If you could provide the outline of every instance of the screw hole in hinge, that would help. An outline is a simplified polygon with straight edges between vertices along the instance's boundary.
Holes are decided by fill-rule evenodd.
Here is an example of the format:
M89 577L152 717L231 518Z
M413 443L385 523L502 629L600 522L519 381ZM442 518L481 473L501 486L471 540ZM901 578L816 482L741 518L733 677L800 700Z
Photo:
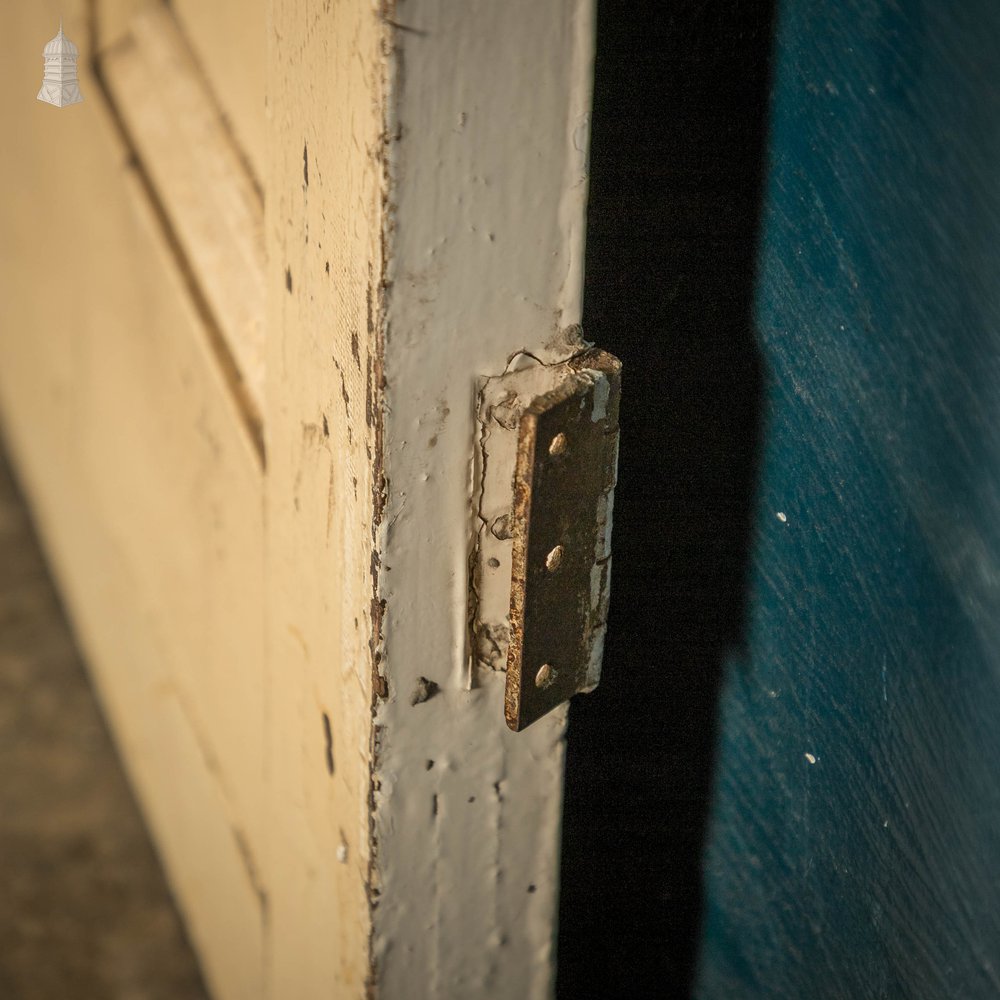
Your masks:
M545 663L538 670L535 677L535 683L537 687L544 689L550 686L556 680L557 673L550 663Z
M545 565L547 570L551 573L557 572L562 562L564 553L564 549L562 545L557 545L546 555Z

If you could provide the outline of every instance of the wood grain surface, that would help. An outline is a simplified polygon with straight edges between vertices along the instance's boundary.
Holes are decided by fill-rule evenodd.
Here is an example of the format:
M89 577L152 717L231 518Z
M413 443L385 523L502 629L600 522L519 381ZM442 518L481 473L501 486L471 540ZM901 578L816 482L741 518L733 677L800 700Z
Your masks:
M824 9L800 1L783 6L778 24L769 168L755 313L766 366L765 443L757 502L747 650L731 662L721 708L720 756L706 865L708 908L699 992L702 997L987 998L1000 993L1000 299L1000 9L985 1L954 6L855 2Z
M570 719L559 993L568 998L632 995L767 1000L996 997L1000 964L1000 591L1000 369L1000 15L994 3L781 3L772 35L764 7L733 2L636 6L607 0L600 5L585 322L588 334L625 361L611 620L602 687L573 706Z

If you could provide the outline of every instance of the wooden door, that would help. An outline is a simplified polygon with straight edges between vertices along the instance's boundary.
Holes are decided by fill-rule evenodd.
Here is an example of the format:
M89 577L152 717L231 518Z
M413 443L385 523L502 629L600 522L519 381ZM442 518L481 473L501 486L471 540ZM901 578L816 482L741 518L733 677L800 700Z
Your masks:
M1000 994L997 872L1000 865L1000 727L998 364L1000 337L1000 7L986 0L954 5L900 1L671 4L603 1L599 6L584 325L589 335L621 358L628 376L616 521L614 595L602 687L570 707L559 977L564 997L630 995L729 1000L989 999Z
M763 363L760 461L744 648L734 654L720 700L717 789L705 858L707 913L697 990L703 997L993 997L1000 991L998 714L1000 710L1000 636L997 632L1000 489L997 359L1000 342L1000 187L1000 9L986 1L952 7L881 1L820 9L802 1L776 7L768 173L763 195L754 319Z
M78 0L61 6L67 36L78 45L82 103L61 109L35 101L43 46L57 31L56 4L5 5L0 17L5 56L0 74L0 178L8 194L0 210L0 417L75 628L213 991L220 998L544 996L551 991L565 708L516 735L504 725L502 673L478 663L469 648L469 570L478 384L520 354L553 364L582 349L579 324L592 48L591 0L445 3L296 0L215 3Z

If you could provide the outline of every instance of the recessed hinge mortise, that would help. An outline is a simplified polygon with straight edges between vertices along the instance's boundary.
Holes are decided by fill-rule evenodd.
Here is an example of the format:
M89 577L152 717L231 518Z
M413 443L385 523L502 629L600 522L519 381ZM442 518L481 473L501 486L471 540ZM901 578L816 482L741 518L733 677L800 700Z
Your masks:
M593 349L559 365L535 365L482 381L479 408L480 432L477 468L479 482L477 547L473 569L473 606L474 655L481 668L506 669L504 716L509 727L519 732L576 693L593 689L599 681L609 597L612 507L617 468L620 361L605 352Z

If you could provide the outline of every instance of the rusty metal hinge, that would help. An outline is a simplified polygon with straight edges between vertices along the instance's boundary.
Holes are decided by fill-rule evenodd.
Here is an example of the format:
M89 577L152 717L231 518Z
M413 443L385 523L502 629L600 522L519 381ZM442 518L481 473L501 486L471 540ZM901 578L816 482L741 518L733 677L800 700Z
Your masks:
M506 671L505 716L508 727L518 732L578 692L592 690L599 681L609 597L611 517L617 464L620 361L603 351L591 350L557 365L532 364L481 382L479 414L481 433L477 466L479 526L473 572L473 621L475 656L480 665Z

